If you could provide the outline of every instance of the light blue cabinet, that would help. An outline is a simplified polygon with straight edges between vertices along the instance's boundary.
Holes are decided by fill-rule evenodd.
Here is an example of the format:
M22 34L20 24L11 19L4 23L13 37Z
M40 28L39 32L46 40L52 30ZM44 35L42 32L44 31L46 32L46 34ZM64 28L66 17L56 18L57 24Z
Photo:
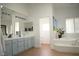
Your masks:
M5 56L12 56L12 40L5 40Z
M31 48L31 39L29 37L28 39L27 42L28 40L27 44L28 46L27 45L28 49Z
M32 40L34 39L30 38L30 48L34 47L33 46L32 44L33 44Z
M13 50L13 55L16 55L18 52L18 47L17 43L18 45L17 39L13 39L15 40L12 40Z
M27 43L28 47L29 48L35 47L34 46L34 37L30 37L29 39L28 37L28 43L27 41L28 45Z
M27 50L33 47L34 47L34 37L29 37L27 38L22 38L18 39L20 38L17 39L5 40L5 47L6 51L5 52L5 56L10 56L15 55L25 50Z
M34 47L35 46L35 42L34 37L31 37L31 47Z
M24 39L18 39L18 51L19 53L23 51L24 51Z
M24 40L24 49L27 50L28 48L28 39L26 37Z

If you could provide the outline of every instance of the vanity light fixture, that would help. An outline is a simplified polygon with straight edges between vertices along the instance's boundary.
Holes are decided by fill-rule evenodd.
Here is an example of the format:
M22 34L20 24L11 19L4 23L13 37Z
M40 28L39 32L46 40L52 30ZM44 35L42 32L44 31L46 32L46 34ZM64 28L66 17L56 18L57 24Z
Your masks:
M7 15L11 15L11 14L4 12L2 12L2 14Z
M17 18L21 19L26 20L25 18L18 16L14 16Z

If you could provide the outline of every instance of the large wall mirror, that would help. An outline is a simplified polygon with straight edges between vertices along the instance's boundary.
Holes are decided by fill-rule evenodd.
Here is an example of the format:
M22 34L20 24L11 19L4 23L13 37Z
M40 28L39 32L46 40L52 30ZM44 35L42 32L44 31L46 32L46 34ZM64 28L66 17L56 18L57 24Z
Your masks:
M33 30L33 22L31 21L29 21L29 17L17 12L6 7L3 7L1 10L1 27L2 31L5 36L12 35L14 38L16 36L21 37L27 33L27 31L30 32L34 31Z
M12 20L12 15L11 10L5 7L1 8L1 27L3 35L7 35L11 33Z

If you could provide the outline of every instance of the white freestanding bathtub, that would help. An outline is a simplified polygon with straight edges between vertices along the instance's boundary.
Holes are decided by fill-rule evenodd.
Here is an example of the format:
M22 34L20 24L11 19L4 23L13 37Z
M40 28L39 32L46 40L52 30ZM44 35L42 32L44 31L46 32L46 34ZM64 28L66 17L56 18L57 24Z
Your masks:
M62 38L54 40L54 42L53 46L56 51L63 52L68 52L75 53L79 53L79 39L77 38L69 37L71 38L67 37L64 37L66 38Z

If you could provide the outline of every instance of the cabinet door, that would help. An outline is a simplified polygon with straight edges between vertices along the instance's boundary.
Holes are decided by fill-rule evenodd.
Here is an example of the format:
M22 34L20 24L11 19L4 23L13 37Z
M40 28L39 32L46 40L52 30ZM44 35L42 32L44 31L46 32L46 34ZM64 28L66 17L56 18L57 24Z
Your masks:
M34 47L35 42L34 37L31 37L31 47Z
M27 39L28 43L27 41L28 49L31 48L31 40L32 39L28 38Z
M24 46L24 40L20 40L19 42L18 40L18 46Z
M18 52L20 52L24 51L24 39L18 39Z
M31 37L27 38L28 43L27 41L28 48L30 48L34 47L34 37Z
M30 48L34 47L33 46L32 43L33 45L32 38L30 38L30 39Z
M19 54L18 53L18 45L17 47L18 42L17 44L17 39L15 39L12 41L13 45L13 55Z
M27 38L25 38L24 45L24 50L27 50L28 48L28 42Z
M12 56L13 55L12 52L12 41L10 40L5 40L5 55L8 56Z

